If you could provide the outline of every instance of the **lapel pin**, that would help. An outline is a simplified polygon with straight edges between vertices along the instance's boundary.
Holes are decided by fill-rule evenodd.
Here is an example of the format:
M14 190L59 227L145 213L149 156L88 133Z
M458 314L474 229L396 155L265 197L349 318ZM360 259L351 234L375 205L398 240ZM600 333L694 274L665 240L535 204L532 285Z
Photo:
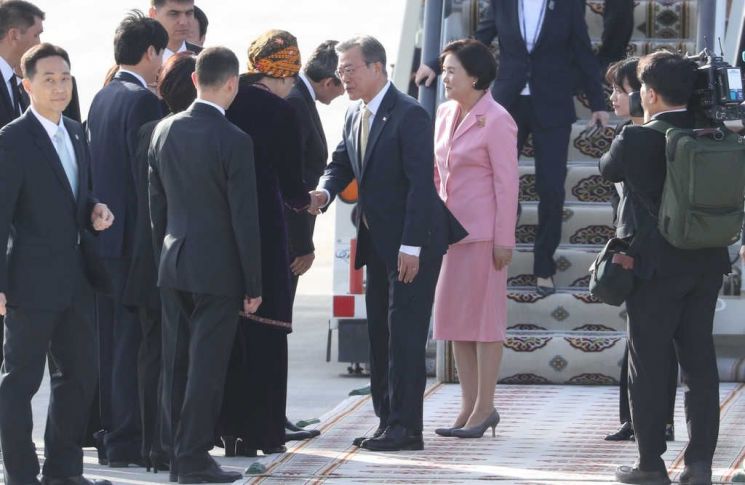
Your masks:
M77 134L73 135L75 136L75 139L79 141L79 136Z
M384 116L382 119L383 122L386 122L388 118Z
M477 125L482 128L486 126L486 117L482 115L476 117L477 121Z
M554 0L550 0L548 3L548 9L552 11L554 10L555 2Z

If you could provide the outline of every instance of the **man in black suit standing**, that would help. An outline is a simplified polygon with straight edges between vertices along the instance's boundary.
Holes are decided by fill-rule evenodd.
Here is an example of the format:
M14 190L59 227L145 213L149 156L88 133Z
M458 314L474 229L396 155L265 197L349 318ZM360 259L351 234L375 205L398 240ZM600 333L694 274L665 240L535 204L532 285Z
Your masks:
M436 194L433 173L433 135L431 118L415 100L397 90L387 78L385 49L376 39L365 35L337 45L339 56L338 74L351 100L361 100L347 110L343 138L333 154L331 162L320 181L319 190L312 192L311 214L325 207L355 178L359 181L359 199L356 217L358 248L354 267L367 266L367 285L366 302L370 343L371 389L375 411L381 422L373 437L356 439L353 443L372 451L422 450L423 395L426 383L425 350L435 289L443 256L449 244L466 237L465 231L449 212Z
M168 34L168 44L163 53L163 63L167 62L170 57L177 53L188 51L198 54L202 51L202 47L191 43L187 41L192 32L193 25L196 22L194 0L151 0L151 6L149 12L149 16L159 22L166 30Z
M304 70L298 74L299 79L286 99L296 112L301 134L303 179L308 191L314 190L327 165L328 151L326 137L316 105L316 100L327 105L344 93L343 85L336 75L338 56L335 50L336 41L326 41L315 50L306 64ZM292 276L292 299L294 299L299 277L310 268L315 257L313 239L315 216L306 212L297 212L287 208L285 212L288 231L288 237Z
M592 111L591 126L597 124L606 125L609 116L605 109L599 67L592 50L585 20L585 0L491 0L489 10L479 24L475 37L488 46L496 36L500 47L499 72L492 89L494 99L507 109L518 124L518 149L521 150L529 134L534 136L536 189L540 200L538 208L538 228L534 245L534 274L537 278L537 291L543 295L555 292L553 277L556 271L554 253L560 242L561 234L568 150L572 127L577 118L574 107L575 69L579 69ZM426 78L428 86L434 80L438 62L434 61L421 66L417 74L417 84Z
M5 357L0 384L0 440L6 484L38 484L39 465L32 437L33 424L31 398L38 390L43 378L47 352L60 371L51 375L51 394L45 437L45 460L41 483L52 485L85 485L93 483L83 477L83 454L81 449L96 378L95 328L90 313L93 303L92 286L104 284L91 244L92 232L105 230L113 223L113 216L106 205L97 202L90 191L89 158L83 130L80 124L61 115L72 97L72 81L68 54L59 47L43 44L30 49L23 57L24 88L30 96L31 108L22 116L0 130L0 240L6 240L11 229L15 232L14 245L7 257L0 258L0 314L5 315Z
M719 429L719 400L718 371L712 334L715 309L723 275L730 271L727 247L691 250L678 249L667 242L656 227L666 172L666 136L648 127L631 125L624 128L600 162L601 174L611 182L623 182L629 189L636 228L634 237L642 238L635 260L634 270L638 279L637 286L626 302L629 334L629 387L632 417L640 458L635 466L620 466L615 478L622 483L671 483L662 456L666 449L665 432L668 411L666 401L659 396L669 379L671 352L676 349L686 391L685 405L690 441L685 452L685 469L680 478L680 483L711 484L711 466ZM641 97L646 121L659 120L679 128L694 128L694 116L686 109L694 88L696 65L678 55L663 51L648 55L640 60L638 70L642 84Z
M93 181L98 195L106 200L118 216L112 228L98 238L99 249L113 280L113 294L97 296L97 313L100 343L100 388L102 423L106 433L104 440L109 465L115 467L141 464L141 432L137 378L137 358L141 340L141 324L137 310L124 304L122 297L130 270L132 253L137 223L137 198L134 183L139 128L146 123L162 117L160 100L146 87L155 81L161 65L162 54L168 42L167 32L158 22L133 12L123 20L117 29L114 42L116 63L121 67L111 83L98 92L91 105L88 117L87 128L92 158Z
M235 55L225 47L205 49L198 58L193 78L197 87L197 101L186 111L166 119L155 128L149 151L150 208L155 249L160 261L158 283L161 289L164 314L164 371L163 394L165 428L169 434L163 441L171 444L171 475L181 483L231 482L241 478L240 473L224 472L208 453L213 447L217 420L221 407L226 372L240 313L253 314L261 303L261 253L252 139L225 118L224 113L237 95L239 63Z

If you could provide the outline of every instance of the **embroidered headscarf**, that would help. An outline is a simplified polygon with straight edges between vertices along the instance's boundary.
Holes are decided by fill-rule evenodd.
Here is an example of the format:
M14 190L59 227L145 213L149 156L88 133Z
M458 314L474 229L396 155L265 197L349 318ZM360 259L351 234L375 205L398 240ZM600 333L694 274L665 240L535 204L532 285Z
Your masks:
M269 30L252 42L248 50L248 74L262 74L276 78L283 78L296 76L299 72L301 67L301 60L296 37L286 31L278 30Z

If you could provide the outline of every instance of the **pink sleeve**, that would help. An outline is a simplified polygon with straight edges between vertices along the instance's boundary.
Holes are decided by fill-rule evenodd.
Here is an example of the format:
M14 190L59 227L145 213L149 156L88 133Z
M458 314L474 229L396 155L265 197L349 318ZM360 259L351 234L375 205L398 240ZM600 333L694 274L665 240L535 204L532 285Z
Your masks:
M505 113L496 120L487 137L487 149L493 173L493 183L496 200L496 209L494 229L494 245L507 248L515 248L515 231L517 220L517 209L519 193L519 179L517 145L517 126L509 114Z

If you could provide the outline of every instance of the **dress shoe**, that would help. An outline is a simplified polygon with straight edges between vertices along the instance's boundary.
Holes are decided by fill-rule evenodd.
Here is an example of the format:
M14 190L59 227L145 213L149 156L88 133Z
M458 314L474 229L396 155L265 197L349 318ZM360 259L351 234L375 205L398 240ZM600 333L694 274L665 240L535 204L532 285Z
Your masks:
M461 426L455 426L457 427L443 428L439 428L435 429L435 433L440 436L447 437L451 437L453 436L452 432L457 429L461 429L463 427Z
M479 425L468 428L455 429L451 431L452 436L460 438L481 438L487 429L491 427L492 429L492 436L495 437L495 429L500 421L500 417L495 408L484 422Z
M291 431L285 430L285 442L294 441L300 441L312 438L315 436L308 431L303 430L295 432L296 431Z
M706 463L692 463L685 466L684 470L679 477L679 481L681 484L696 485L712 485L712 473L711 466Z
M108 465L111 468L118 468L141 467L146 467L147 465L146 460L139 458L138 459L124 460L109 460Z
M236 457L237 438L232 436L222 436L221 440L223 444L224 452L225 457Z
M556 289L555 284L552 277L547 278L537 277L536 291L539 295L543 297L551 295L556 293Z
M148 472L158 473L160 471L169 471L169 460L161 455L157 455L151 454L150 456L144 459L146 470Z
M112 485L111 481L105 480L89 480L81 475L79 476L64 478L55 478L43 476L41 480L41 485Z
M607 441L629 441L634 440L634 431L631 422L628 421L623 423L619 429L615 432L607 435L604 439Z
M183 474L179 472L178 479L178 484L215 483L231 483L242 479L242 474L235 472L224 471L219 465L215 464L215 465L205 470Z
M286 418L285 429L293 432L307 432L311 434L311 438L321 435L321 431L316 429L307 430L294 424L290 420Z
M373 451L390 451L413 450L424 450L422 433L409 431L408 429L400 425L391 425L380 436L364 440L361 444L361 448Z
M641 471L636 465L632 467L628 466L619 466L616 470L615 477L618 482L630 484L653 485L666 485L671 483L668 475L666 471Z
M667 424L666 426L666 430L665 435L666 441L670 442L675 441L674 426L673 424Z
M235 456L244 457L258 457L258 449L249 448L245 446L243 441L239 440L236 446L236 451ZM287 449L284 445L280 445L280 446L272 448L262 449L261 450L264 455L268 455L281 453L285 453Z
M368 439L373 438L378 438L384 433L385 429L384 427L378 427L371 437L365 437L367 436L359 437L355 438L353 441L353 445L357 447L360 447L362 443L363 442Z
M93 437L98 457L98 461L99 465L106 466L109 464L104 443L104 439L106 431L102 429L94 433L93 432Z

